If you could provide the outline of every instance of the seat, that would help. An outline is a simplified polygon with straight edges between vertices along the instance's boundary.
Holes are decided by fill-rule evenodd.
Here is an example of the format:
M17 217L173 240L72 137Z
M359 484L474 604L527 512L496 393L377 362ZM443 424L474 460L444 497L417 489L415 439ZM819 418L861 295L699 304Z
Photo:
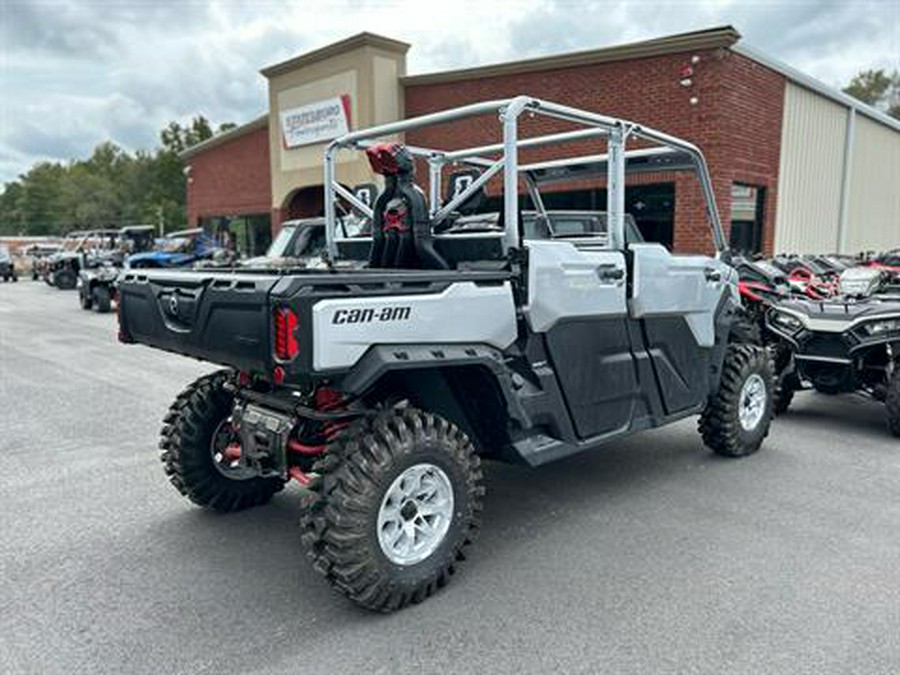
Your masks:
M449 269L447 262L435 249L425 193L413 182L415 160L403 144L391 143L375 145L365 150L373 172L384 176L385 189L377 198L373 206L373 239L369 257L369 266L373 268L402 269Z

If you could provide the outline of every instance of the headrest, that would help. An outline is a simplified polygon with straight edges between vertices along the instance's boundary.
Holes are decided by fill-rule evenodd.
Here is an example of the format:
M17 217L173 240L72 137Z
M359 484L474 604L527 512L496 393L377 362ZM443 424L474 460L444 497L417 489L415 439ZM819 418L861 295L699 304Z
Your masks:
M411 175L414 171L414 164L412 156L404 145L397 143L386 143L372 146L366 149L366 154L372 169L375 173L382 175Z

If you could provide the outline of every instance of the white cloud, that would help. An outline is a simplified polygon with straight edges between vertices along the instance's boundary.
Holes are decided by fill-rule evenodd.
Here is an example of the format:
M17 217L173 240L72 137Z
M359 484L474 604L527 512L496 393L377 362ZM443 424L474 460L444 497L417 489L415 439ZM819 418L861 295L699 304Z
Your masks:
M96 144L109 138L129 149L154 147L158 130L172 119L185 120L202 113L214 122L250 120L266 108L265 82L258 69L364 30L410 42L409 72L420 72L480 65L536 55L592 48L728 23L741 30L747 42L833 85L840 85L863 67L900 67L900 2L835 2L828 0L794 0L790 2L753 2L733 0L671 1L459 0L443 3L413 0L205 2L185 0L178 2L0 0L0 181L12 179L38 159L63 159L87 155Z

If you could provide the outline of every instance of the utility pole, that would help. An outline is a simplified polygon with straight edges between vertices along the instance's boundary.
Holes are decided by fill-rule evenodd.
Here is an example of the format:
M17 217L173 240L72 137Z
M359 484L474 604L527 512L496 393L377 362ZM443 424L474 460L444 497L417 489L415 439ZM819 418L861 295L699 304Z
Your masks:
M163 206L159 205L157 208L157 217L159 232L159 237L162 238L164 237L164 214Z

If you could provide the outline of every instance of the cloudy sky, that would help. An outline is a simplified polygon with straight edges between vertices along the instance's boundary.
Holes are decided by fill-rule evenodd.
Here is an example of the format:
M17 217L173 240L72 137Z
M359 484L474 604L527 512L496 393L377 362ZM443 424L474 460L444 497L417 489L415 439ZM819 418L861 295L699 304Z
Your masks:
M732 24L744 35L744 41L832 85L841 86L860 69L877 67L900 68L900 0L855 1L813 0L649 0L645 2L618 0L305 0L284 2L223 0L0 0L0 183L13 179L37 160L85 157L98 142L110 139L128 149L155 147L158 130L170 119L185 121L200 112L214 122L245 122L265 111L265 81L257 71L265 66L365 30L410 42L409 73L464 67L627 42L723 24Z

